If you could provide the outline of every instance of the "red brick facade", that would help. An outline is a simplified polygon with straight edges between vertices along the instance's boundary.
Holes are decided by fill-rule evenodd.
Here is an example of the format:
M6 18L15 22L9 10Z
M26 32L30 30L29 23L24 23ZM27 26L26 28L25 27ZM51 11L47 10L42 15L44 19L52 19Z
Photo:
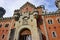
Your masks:
M16 10L15 9L15 13L16 11L18 12L19 11L20 13L24 13L28 11L29 11L32 15L33 11L37 11L38 13L38 15L36 19L37 23L37 29L38 27L41 32L41 36L39 36L43 39L41 40L48 40L46 39L51 40L60 40L60 12L56 13L58 12L54 13L47 14L42 10L44 9L45 10L43 7L43 6L36 7L33 5L27 2L27 3L20 8L20 10ZM8 33L12 30L10 29L15 29L15 24L16 20L15 20L14 16L10 18L1 18L0 21L0 40L9 40L10 36L10 33ZM23 33L24 35L24 32L30 34L28 30L24 31ZM15 15L17 14L13 14ZM46 14L43 14L44 13ZM6 26L6 24L7 24L7 25Z

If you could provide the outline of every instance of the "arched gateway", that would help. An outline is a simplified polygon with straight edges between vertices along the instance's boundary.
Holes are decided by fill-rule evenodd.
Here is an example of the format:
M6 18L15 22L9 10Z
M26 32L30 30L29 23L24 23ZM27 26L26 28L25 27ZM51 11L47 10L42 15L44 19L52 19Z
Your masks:
M25 28L23 29L19 32L19 35L18 40L32 40L31 31L29 29Z
M15 11L14 17L15 17L16 22L15 23L15 29L16 27L15 33L14 40L40 40L38 29L37 24L36 17L37 19L38 15L37 17L38 13L37 11L33 9L35 11L30 12L28 9L28 4L31 9L33 7L31 5L27 3L26 6L27 6L27 10L24 12L19 13L21 12L19 11ZM18 20L16 20L16 19L17 19Z
M40 40L39 35L39 34L38 30L36 26L25 25L23 26L19 27L21 26L17 27L16 26L15 37L14 35L14 40Z

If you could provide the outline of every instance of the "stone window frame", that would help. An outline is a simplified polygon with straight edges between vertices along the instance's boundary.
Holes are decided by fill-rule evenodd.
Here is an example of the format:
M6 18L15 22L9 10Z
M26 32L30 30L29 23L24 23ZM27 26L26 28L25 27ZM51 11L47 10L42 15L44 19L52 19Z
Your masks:
M48 23L49 25L48 20L52 20L52 24L54 24L53 18L48 18L46 19L47 25Z
M58 24L59 23L60 25L60 22L58 22L58 18L60 21L60 17L57 17L56 19Z
M57 34L56 31L52 31L51 35L52 34L52 37L55 38L57 37ZM53 32L55 33L53 36ZM54 36L55 35L55 36Z

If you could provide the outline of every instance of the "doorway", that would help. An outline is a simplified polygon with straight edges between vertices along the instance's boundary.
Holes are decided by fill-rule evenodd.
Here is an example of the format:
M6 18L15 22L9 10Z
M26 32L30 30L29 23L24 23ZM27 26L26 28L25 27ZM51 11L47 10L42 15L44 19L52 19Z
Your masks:
M32 40L31 33L31 31L29 29L26 28L22 29L19 33L19 39L17 40Z

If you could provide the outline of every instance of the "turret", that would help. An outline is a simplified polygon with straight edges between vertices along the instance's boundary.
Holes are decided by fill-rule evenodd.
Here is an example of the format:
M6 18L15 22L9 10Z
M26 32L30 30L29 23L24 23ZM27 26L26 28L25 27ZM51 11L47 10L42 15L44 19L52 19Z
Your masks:
M56 7L58 8L59 11L60 9L60 0L56 0L55 5L56 3Z
M18 21L20 16L19 10L15 10L14 13L13 17L15 18L15 21Z

